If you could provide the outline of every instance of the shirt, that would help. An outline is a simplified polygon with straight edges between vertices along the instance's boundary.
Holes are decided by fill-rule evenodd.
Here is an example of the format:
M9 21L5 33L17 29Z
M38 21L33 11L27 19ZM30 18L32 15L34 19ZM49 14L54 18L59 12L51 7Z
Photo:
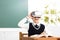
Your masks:
M18 25L21 29L22 28L26 29L27 32L29 28L29 23L34 23L32 24L36 25L32 20L33 19L29 18L26 17L24 18L23 19L19 21ZM41 24L41 22L40 21L37 25L41 26L38 24Z

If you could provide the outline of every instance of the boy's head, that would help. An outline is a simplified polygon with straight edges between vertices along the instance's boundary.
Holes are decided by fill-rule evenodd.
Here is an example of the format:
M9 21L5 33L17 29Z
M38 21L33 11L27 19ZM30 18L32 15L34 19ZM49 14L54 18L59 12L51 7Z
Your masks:
M42 15L42 13L38 11L33 11L31 14L31 15L33 22L38 23L39 23L39 21Z

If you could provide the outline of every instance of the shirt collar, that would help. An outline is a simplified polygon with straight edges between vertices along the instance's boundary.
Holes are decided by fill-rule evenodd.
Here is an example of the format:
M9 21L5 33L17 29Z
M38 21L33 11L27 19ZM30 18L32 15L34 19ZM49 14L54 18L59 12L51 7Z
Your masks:
M35 26L36 24L37 23L33 23ZM39 23L36 25L40 25L40 23Z
M41 23L40 22L36 25L40 26ZM32 24L35 25L37 24L33 22Z

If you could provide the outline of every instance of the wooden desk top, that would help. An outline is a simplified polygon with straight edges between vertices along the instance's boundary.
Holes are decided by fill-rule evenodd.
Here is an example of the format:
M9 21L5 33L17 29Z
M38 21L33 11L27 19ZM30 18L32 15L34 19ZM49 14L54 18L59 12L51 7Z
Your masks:
M34 40L57 40L57 38L47 37L49 38L37 38Z

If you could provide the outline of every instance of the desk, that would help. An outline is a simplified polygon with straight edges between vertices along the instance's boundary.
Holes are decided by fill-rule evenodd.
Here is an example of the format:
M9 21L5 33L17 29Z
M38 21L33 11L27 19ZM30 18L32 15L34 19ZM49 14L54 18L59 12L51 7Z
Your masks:
M22 36L27 34L24 34L20 33L20 40L60 40L60 38L54 37L47 37L49 38L41 37L39 38L27 37Z
M22 40L60 40L60 38L49 37L47 38L35 38L23 37Z
M57 38L49 37L47 38L34 38L34 40L59 40Z

